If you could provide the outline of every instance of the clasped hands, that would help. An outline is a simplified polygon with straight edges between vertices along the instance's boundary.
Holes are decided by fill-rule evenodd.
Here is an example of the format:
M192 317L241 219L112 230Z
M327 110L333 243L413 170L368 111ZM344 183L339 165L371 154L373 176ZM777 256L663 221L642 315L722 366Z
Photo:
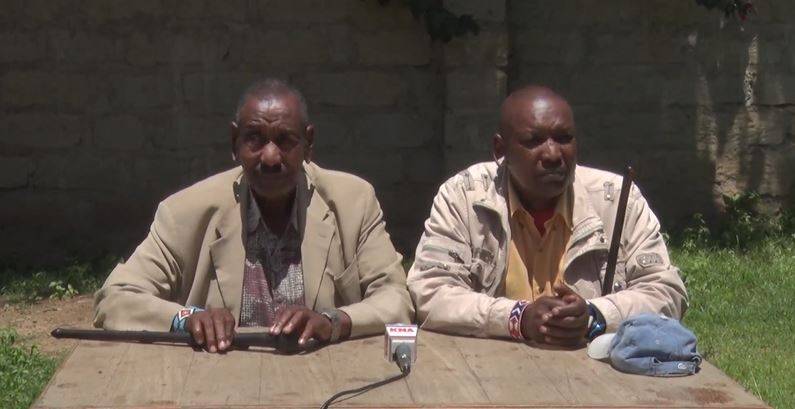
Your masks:
M525 338L543 346L574 348L584 346L588 329L589 314L586 302L569 287L562 283L555 283L553 289L557 296L542 296L526 307L521 319L521 331Z
M212 353L226 351L232 346L232 341L235 335L235 319L227 308L210 308L204 311L197 312L188 317L185 327L191 334L196 344L202 347L207 351ZM304 306L294 305L283 308L277 315L274 325L268 328L268 333L274 336L283 335L300 334L298 341L299 345L304 345L311 337L324 343L330 339L332 331L331 323L326 317Z

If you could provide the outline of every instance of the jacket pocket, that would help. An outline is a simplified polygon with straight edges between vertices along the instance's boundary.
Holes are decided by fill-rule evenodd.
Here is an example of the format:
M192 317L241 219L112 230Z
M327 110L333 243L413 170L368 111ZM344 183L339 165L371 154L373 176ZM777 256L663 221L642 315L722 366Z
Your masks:
M415 267L420 270L425 270L438 269L447 272L455 273L469 262L471 255L468 247L448 240L429 238L420 243L419 251L415 263Z
M485 257L485 259L481 258L473 258L470 268L471 275L478 278L480 286L484 289L490 289L495 282L497 274L496 274L493 262L493 258Z
M333 283L334 281L335 292L339 297L342 304L340 305L346 305L362 301L361 300L361 292L358 265L358 258L354 258L348 267L339 274L337 275L332 275Z
M573 287L580 296L587 299L595 298L601 296L601 284L604 273L604 268L603 259L598 252L589 252L578 257L570 262L565 272L563 277L566 283Z
M627 266L625 261L619 259L616 264L611 293L615 293L623 290L627 288ZM601 292L601 283L605 281L607 266L607 256L605 253L600 262L600 294Z

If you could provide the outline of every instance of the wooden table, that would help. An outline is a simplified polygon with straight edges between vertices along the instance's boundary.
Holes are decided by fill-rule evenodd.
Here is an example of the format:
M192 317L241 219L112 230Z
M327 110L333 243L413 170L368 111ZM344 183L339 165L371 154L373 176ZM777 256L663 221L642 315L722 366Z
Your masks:
M130 344L83 341L72 352L33 407L38 408L188 408L317 407L336 392L360 386L398 373L397 367L383 358L383 337L372 337L330 346L305 355L290 356L278 355L267 349L231 352L224 355L203 353L181 346ZM766 408L764 404L708 362L697 375L678 378L656 378L624 374L616 371L607 364L588 359L584 351L547 351L508 341L473 339L421 332L419 340L419 357L409 377L337 404L332 407L553 407L574 408L585 407Z

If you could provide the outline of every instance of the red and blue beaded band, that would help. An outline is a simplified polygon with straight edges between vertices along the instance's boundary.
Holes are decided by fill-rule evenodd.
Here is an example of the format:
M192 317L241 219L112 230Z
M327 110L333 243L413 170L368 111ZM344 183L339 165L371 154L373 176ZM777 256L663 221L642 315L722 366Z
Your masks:
M525 339L521 331L521 325L522 317L523 313L529 304L529 302L525 300L518 300L511 310L509 316L509 332L511 337L518 340L523 340Z
M185 308L180 309L175 315L172 320L171 331L174 332L184 332L186 331L185 327L188 317L196 312L204 311L204 309L197 307L190 306Z

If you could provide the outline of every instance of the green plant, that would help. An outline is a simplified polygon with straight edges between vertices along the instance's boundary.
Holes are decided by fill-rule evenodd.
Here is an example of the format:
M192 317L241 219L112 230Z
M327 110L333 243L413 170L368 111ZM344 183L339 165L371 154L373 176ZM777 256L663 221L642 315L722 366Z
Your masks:
M440 40L446 43L452 40L452 38L464 36L470 33L477 35L481 28L472 15L465 14L461 15L456 15L444 7L443 1L434 0L401 0L402 4L410 9L414 17L424 23L426 30L433 41ZM391 0L377 0L382 5L386 5Z
M786 240L795 238L795 217L792 211L787 210L772 214L759 211L761 196L754 192L748 192L737 196L723 196L724 206L724 212L717 221L709 225L702 215L698 213L694 215L688 226L681 231L673 234L673 243L687 250L699 248L724 248L745 251L769 240Z
M70 298L78 294L83 294L95 291L99 288L110 270L120 260L115 257L107 256L91 261L74 261L64 267L52 268L28 268L12 266L8 266L0 270L0 293L6 295L13 302L34 302L45 298L58 299Z
M17 344L18 336L14 330L9 328L0 328L0 408L21 409L29 407L53 373L57 364L56 359L42 355L35 346L25 348Z
M733 197L724 195L723 198L725 205L725 216L720 227L720 231L721 235L720 239L723 244L735 248L747 248L750 243L756 243L767 236L776 226L771 224L767 218L762 218L756 209L759 199L759 195L752 192Z
M687 250L693 250L697 248L709 246L712 234L702 214L697 212L693 217L690 225L684 229L681 235L681 246Z
M71 298L78 294L78 291L71 284L65 283L61 280L57 280L55 281L51 281L48 286L50 290L49 299L62 299Z
M755 14L756 10L750 0L696 0L696 3L708 9L717 9L722 11L727 18L732 17L736 15L741 21L745 21L750 14Z

